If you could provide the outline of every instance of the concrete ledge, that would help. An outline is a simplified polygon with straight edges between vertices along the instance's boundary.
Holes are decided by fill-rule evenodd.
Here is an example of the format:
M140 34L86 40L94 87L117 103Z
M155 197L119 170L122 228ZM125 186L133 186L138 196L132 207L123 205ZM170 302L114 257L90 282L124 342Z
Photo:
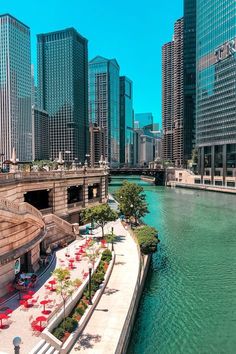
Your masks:
M138 255L139 253L139 266L138 275L134 291L130 305L120 337L116 349L115 354L125 354L127 350L135 318L139 303L142 293L146 278L150 264L151 259L151 255L147 255L143 256L140 251L139 245L136 244ZM129 232L131 237L134 238L131 231Z

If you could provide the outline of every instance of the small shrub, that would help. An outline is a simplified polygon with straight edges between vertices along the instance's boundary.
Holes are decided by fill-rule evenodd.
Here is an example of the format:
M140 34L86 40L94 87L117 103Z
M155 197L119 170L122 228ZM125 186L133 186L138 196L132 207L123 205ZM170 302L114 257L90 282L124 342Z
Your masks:
M64 322L65 323L61 325L64 326L65 331L70 332L68 333L72 333L76 328L78 324L77 320L73 319L75 318L67 317Z
M80 304L76 307L75 312L77 313L82 316L83 316L84 312L85 312L84 307L83 308Z
M108 249L107 249L103 251L101 259L103 261L110 262L112 258L112 254L110 250Z
M158 232L155 228L147 226L143 226L141 227L140 227L135 230L135 234L137 238L140 248L141 252L144 254L149 254L153 253L157 251L157 245L159 241L158 236L157 238Z
M104 271L98 271L100 272L96 272L93 276L92 280L96 283L100 285L102 283L104 279Z
M64 330L62 327L60 327L56 328L53 332L53 334L57 339L61 340L64 336L65 331Z

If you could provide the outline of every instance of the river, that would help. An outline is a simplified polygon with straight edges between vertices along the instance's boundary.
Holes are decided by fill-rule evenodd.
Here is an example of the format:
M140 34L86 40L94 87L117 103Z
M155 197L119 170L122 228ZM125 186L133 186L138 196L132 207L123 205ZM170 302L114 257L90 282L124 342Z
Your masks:
M144 219L145 223L158 228L160 241L158 252L154 255L141 300L131 338L128 354L224 354L236 353L236 207L236 196L212 192L189 190L185 189L157 187L142 181L138 178L128 178L144 187L150 212ZM113 177L110 187L111 192L117 189L124 179Z

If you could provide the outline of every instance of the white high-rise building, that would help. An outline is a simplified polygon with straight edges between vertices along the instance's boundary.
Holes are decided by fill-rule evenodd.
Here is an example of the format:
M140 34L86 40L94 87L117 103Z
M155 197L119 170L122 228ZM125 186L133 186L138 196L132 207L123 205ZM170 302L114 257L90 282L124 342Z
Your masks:
M21 161L32 161L32 126L31 103L31 65L30 42L30 28L8 14L0 15L0 152L3 156L3 160L9 160L14 146L16 150L17 157Z

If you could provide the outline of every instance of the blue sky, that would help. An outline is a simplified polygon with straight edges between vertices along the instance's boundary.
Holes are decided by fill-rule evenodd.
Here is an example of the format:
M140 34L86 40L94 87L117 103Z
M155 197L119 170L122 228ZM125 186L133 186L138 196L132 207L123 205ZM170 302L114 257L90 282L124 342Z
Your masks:
M32 56L32 62L36 65L36 34L57 30L69 27L73 27L89 40L89 58L100 55L110 58L116 58L120 66L121 75L125 75L132 79L134 84L134 108L136 113L147 112L153 112L156 121L161 121L161 45L172 39L174 21L183 15L183 0L121 0L117 1L107 0L40 0L36 1L30 0L0 0L0 12L12 14L31 28Z

